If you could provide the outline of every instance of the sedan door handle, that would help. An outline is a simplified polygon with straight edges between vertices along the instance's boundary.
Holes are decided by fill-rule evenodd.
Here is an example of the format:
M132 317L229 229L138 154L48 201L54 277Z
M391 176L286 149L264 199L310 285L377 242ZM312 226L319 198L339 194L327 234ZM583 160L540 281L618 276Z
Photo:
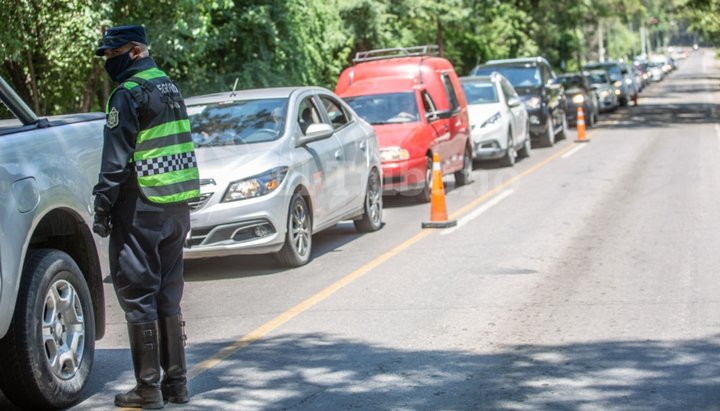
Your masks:
M367 140L365 140L361 142L360 147L361 151L365 152L367 149Z
M343 150L339 149L335 152L335 158L338 160L342 159L342 151Z

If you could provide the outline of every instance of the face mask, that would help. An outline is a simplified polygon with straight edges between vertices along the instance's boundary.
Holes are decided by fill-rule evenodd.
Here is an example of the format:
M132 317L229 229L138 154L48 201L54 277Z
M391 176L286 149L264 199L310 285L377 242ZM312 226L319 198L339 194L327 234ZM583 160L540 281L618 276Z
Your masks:
M109 76L112 80L117 82L120 75L125 70L131 65L133 61L129 52L133 50L131 49L126 52L122 54L106 60L104 66Z

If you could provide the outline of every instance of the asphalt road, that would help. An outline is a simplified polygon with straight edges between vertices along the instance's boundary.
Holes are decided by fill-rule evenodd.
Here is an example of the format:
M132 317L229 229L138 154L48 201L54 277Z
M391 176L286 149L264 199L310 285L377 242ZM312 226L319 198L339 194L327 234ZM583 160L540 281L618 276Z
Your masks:
M167 405L168 409L219 410L678 410L720 409L720 222L720 63L708 50L692 54L671 77L644 90L638 107L628 107L606 116L589 134L591 143L575 144L574 135L552 148L538 149L511 169L484 162L474 171L475 183L455 190L451 178L446 180L448 210L460 223L456 229L422 231L419 224L429 216L429 207L403 198L386 198L383 230L360 236L348 222L315 236L314 261L301 269L281 270L270 257L237 257L187 262L185 306L192 401L185 406ZM98 343L93 373L83 401L72 410L114 409L113 396L134 384L125 325L110 284L106 284L109 318L107 336Z

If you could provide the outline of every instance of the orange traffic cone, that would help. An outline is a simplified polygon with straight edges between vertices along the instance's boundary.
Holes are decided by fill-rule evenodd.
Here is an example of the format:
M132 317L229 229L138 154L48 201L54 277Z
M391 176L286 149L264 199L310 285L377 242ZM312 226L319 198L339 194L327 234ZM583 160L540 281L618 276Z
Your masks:
M586 138L586 132L584 116L582 105L577 108L577 139L574 141L580 143L589 142L590 140Z
M457 225L457 220L448 220L448 216L446 206L444 188L442 178L442 173L440 165L440 159L439 154L435 153L433 157L432 188L431 193L431 211L430 222L423 222L421 226L424 228L445 228Z

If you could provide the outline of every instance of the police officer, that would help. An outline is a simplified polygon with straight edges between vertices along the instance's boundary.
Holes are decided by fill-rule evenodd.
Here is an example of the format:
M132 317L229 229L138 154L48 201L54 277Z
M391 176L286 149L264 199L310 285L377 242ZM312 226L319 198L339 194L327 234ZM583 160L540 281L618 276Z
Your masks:
M180 303L183 291L183 243L190 228L188 200L199 197L198 173L188 119L183 99L177 87L149 56L144 28L140 26L122 26L107 29L94 53L105 58L105 68L111 79L119 84L107 102L101 170L98 183L94 188L95 202L94 232L103 237L110 236L109 250L111 275L118 300L125 313L136 381L136 386L127 393L115 395L115 404L120 407L163 408L164 402L185 403L189 400L186 382L185 339Z

